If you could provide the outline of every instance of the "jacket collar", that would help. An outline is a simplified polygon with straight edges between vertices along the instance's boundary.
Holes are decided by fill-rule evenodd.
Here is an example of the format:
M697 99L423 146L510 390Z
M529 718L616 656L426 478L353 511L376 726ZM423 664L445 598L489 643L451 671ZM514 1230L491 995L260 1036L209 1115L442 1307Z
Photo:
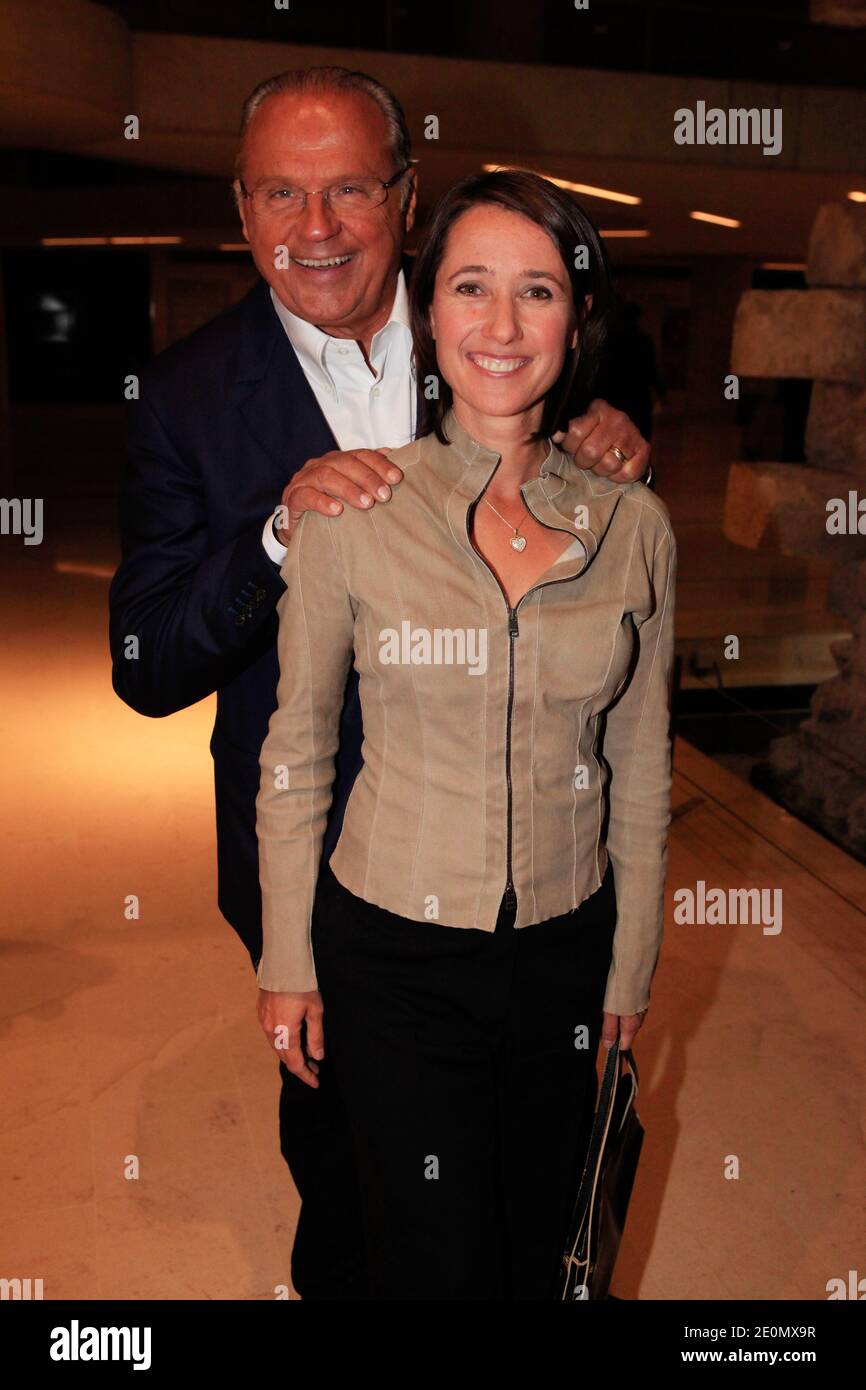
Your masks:
M579 468L571 456L549 440L549 448L538 475L522 485L520 491L527 508L544 525L567 532L581 541L585 554L557 567L557 577L566 578L581 572L596 554L622 496L622 487ZM454 485L448 501L448 511L452 532L468 554L474 551L467 534L468 512L465 503L473 504L488 486L502 456L472 437L459 421L452 407L445 415L442 429L450 443L444 445L431 433L424 441L434 466Z

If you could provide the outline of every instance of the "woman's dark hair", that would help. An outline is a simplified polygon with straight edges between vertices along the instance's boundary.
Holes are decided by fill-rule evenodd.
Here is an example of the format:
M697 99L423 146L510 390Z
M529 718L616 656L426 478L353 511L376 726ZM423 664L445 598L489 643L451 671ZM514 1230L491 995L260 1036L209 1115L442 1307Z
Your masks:
M502 170L465 176L437 202L421 240L412 271L409 298L416 371L422 394L418 436L434 432L441 442L448 443L441 424L453 401L450 387L440 376L429 317L436 277L450 229L461 215L477 205L496 205L518 213L540 226L553 241L569 274L578 334L577 347L567 350L562 371L546 397L538 438L545 437L564 426L569 417L583 412L590 403L614 306L614 292L610 267L600 234L586 212L569 193L537 174L519 170ZM428 377L438 379L438 398L429 400L423 388ZM583 298L592 293L592 308L587 312Z

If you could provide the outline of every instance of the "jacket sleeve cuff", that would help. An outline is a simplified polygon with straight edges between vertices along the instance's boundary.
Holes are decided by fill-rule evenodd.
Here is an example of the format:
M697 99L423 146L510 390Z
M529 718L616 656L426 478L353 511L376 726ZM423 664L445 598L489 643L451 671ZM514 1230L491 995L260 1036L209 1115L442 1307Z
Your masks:
M274 533L273 524L273 513L267 519L262 534L262 544L269 558L276 564L281 567L287 554L287 548L279 541Z
M647 920L646 915L630 896L627 889L622 895L622 904L618 899L617 926L614 934L612 959L606 983L603 1012L624 1016L640 1013L649 1006L651 982L658 962L663 936L663 902L652 920ZM642 897L648 891L642 888L638 891ZM628 876L622 875L627 883Z
M310 992L319 990L311 950L307 962L287 963L280 964L267 960L263 954L258 966L256 977L258 987L263 990L281 993Z

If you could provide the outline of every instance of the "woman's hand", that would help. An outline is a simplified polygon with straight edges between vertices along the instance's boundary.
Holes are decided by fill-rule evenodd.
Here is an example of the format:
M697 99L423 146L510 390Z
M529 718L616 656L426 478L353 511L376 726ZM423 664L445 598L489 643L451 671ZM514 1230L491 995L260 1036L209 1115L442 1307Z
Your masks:
M319 1088L318 1069L315 1059L321 1060L324 1056L323 1011L321 995L318 991L286 993L258 989L257 1012L260 1023L269 1042L289 1071L313 1088ZM306 1058L301 1045L301 1025L306 1022Z
M619 1031L620 1051L628 1050L635 1036L642 1025L648 1009L644 1009L641 1013L623 1016L605 1012L603 1017L602 1041L608 1049L616 1040Z

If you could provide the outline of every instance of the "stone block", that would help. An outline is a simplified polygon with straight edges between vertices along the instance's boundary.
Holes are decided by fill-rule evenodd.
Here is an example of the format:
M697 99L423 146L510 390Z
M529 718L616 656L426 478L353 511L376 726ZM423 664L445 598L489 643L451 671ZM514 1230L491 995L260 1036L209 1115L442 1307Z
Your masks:
M866 2L862 0L809 0L809 22L813 24L824 24L837 26L866 27Z
M861 859L866 858L866 794L864 790L861 758L852 759L837 750L832 737L821 735L804 725L798 732L775 740L771 745L768 761L769 784L761 777L766 788L794 814L815 824Z
M816 380L866 385L866 290L815 289L811 290L748 291L742 295L735 316L730 369L739 376L767 378L810 378Z
M734 462L730 468L727 482L723 527L725 536L734 543L756 550L762 549L790 557L817 558L852 562L866 557L866 535L827 533L828 499L837 498L847 501L850 491L856 490L858 480L850 475L788 463L762 462L756 463Z
M866 559L853 563L840 562L833 568L827 593L827 608L829 612L846 620L852 627L856 626L866 612Z
M846 472L866 481L866 389L846 384L815 381L812 389L806 430L805 447L807 461L810 466Z
M808 285L826 287L866 287L866 205L845 200L820 206L811 230L807 259L806 278Z

